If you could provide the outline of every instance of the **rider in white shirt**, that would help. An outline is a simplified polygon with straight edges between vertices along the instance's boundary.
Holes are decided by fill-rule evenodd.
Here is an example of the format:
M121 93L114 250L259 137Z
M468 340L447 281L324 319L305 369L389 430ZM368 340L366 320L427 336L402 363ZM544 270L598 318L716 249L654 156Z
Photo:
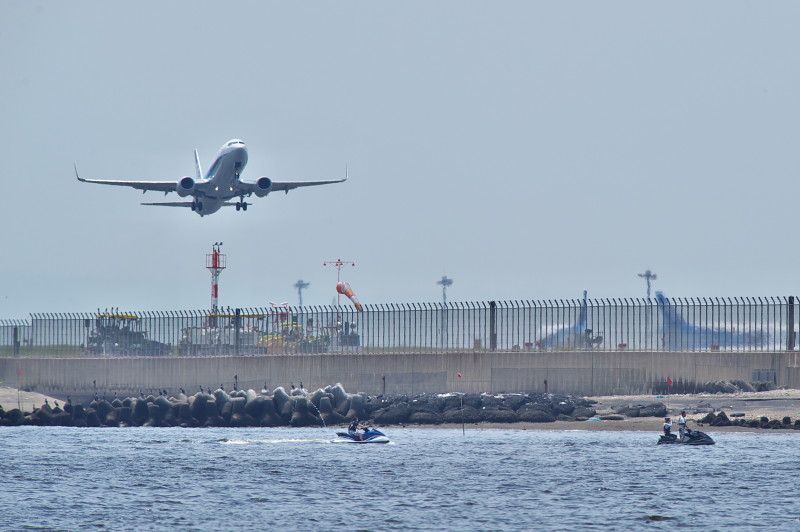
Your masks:
M679 432L679 439L681 440L683 439L686 432L686 418L685 420L686 412L682 410L680 416L678 420Z

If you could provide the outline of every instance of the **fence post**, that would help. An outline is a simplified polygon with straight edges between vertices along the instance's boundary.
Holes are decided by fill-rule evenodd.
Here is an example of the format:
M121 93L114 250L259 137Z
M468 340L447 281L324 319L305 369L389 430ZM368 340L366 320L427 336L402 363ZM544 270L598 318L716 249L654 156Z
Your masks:
M20 344L18 336L18 327L15 325L13 328L13 356L15 357L19 357L19 352Z
M491 351L495 351L497 346L496 320L496 301L490 301L490 347Z
M239 355L240 333L240 329L241 309L236 307L234 318L234 354Z
M788 301L788 325L787 348L788 351L793 351L795 347L795 329L794 331L795 323L794 319L795 315L795 300L794 296L789 296Z

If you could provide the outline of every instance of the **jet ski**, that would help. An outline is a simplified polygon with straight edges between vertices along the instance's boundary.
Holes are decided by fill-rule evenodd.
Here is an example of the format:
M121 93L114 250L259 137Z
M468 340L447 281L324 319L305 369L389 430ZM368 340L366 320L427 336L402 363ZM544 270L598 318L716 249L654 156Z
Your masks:
M703 432L696 430L687 429L683 439L679 439L676 434L662 434L656 444L670 444L693 445L712 445L716 443L710 436Z
M338 439L333 442L364 444L369 443L388 443L391 441L383 433L373 428L370 428L361 433L341 432L337 432Z

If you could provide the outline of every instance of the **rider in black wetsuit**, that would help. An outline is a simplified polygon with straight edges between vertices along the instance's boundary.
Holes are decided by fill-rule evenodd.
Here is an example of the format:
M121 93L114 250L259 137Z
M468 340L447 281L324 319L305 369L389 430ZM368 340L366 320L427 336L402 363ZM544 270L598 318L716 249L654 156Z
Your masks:
M359 420L356 416L351 422L348 428L348 431L351 435L355 435L358 429L358 424Z

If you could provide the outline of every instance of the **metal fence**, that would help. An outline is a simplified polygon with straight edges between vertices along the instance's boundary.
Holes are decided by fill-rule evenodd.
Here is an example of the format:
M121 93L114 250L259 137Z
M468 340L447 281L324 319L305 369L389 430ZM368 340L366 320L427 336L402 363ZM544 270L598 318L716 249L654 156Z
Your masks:
M27 320L0 320L0 356L204 356L347 352L352 353L428 353L471 350L506 351L628 350L647 351L779 351L796 349L795 334L799 327L794 297L718 298L666 298L660 295L654 299L599 299L531 301L499 301L438 304L393 304L365 305L362 313L351 307L323 306L225 309L219 310L122 312L116 309L87 313L32 314Z

